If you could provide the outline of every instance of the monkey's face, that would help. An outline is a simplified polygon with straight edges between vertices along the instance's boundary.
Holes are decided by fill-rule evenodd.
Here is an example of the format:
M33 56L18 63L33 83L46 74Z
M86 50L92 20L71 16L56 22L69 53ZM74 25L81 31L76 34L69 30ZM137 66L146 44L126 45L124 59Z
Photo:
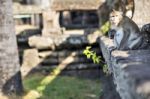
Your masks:
M110 24L114 26L118 26L118 25L122 19L123 15L122 17L122 12L117 11L113 11L112 13L111 11L109 18Z

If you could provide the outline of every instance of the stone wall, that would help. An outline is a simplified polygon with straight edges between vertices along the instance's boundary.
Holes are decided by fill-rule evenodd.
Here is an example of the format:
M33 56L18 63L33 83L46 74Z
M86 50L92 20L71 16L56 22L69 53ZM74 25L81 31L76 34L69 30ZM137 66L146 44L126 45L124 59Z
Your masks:
M84 47L88 45L92 46L92 50L96 52L99 55L101 55L101 51L99 49L98 43L96 44L93 43L96 42L96 39L95 37L99 37L98 36L94 36L94 34L90 35L85 35L79 36L81 35L71 36L67 36L64 34L57 36L59 35L56 35L52 37L41 36L36 33L36 34L27 33L23 35L19 35L17 38L19 49L18 48L19 51L21 67L22 76L24 77L31 73L36 72L41 72L45 74L47 74L53 70L54 69L59 67L60 68L64 68L62 73L60 74L67 75L82 77L91 78L91 79L100 77L100 65L98 64L94 64L92 60L85 58L87 57L83 54L83 50L86 48ZM95 39L91 39L94 38L95 38Z
M148 23L150 23L150 9L149 11L150 2L149 4L150 0L134 0L135 4L135 9L133 17L133 19L140 27L145 24Z
M116 84L116 89L122 99L150 99L150 65L149 67L150 61L149 62L150 57L150 51L148 50L139 50L121 51L116 51L118 50L113 51L111 55L109 50L113 45L113 41L106 37L101 37L100 40L100 44L103 54L104 57L107 63L109 69L112 73L113 75L113 79L115 86Z

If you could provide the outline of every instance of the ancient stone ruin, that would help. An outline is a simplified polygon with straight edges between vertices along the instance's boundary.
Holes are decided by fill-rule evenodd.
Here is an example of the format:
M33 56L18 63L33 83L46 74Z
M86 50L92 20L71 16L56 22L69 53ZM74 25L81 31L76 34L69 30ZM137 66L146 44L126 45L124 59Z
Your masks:
M149 55L150 53L149 49L147 50L138 50L120 51L113 51L111 55L110 56L110 52L111 51L107 50L113 46L113 42L112 40L104 36L100 38L100 44L103 54L104 57L107 63L109 70L111 70L113 79L112 83L108 83L112 86L107 85L109 86L109 89L114 88L113 86L115 85L116 87L117 92L118 92L120 97L111 94L111 96L116 96L112 98L115 99L149 99L150 97L150 86L149 88L150 77L149 72L150 74L150 69L149 65L150 65L149 61L150 57ZM139 26L140 27L150 22L150 17L149 8L150 4L149 3L148 4L149 0L144 0L140 1L138 0L134 0L135 6L134 14L133 19ZM105 99L111 99L107 93L108 98L107 96ZM114 85L112 84L113 82L114 84Z
M97 42L96 42L99 35L96 30L98 27L98 16L96 11L99 5L101 4L99 0L95 0L96 2L91 4L91 1L86 2L81 0L77 1L64 0L65 4L76 6L75 8L70 9L70 6L65 6L61 0L55 0L50 2L50 6L44 8L37 5L33 5L32 2L23 2L23 5L19 4L15 4L14 7L15 11L14 12L16 23L19 28L22 26L23 30L16 30L20 32L17 33L18 37L18 42L22 67L22 74L25 75L34 70L46 72L50 71L58 66L66 67L65 70L68 70L67 74L72 75L70 74L84 76L93 78L95 77L99 77L100 74L99 71L100 66L98 64L94 64L91 60L87 59L83 54L83 51L87 45L93 46L93 50L97 52L100 56L99 46ZM83 8L82 4L86 4L87 6ZM21 10L26 7L26 10ZM93 75L89 75L93 72ZM28 3L31 5L26 5ZM61 6L61 8L57 7ZM33 9L29 8L33 7Z
M149 78L150 78L149 74L150 70L149 63L149 50L122 51L114 51L110 57L108 48L112 46L113 42L109 39L107 37L101 36L102 34L99 30L108 20L109 14L113 8L120 9L120 0L52 0L46 5L40 5L42 0L38 1L35 6L33 1L31 0L26 0L28 1L21 4L14 4L14 15L15 21L17 25L22 27L21 29L16 27L18 40L19 50L22 67L22 72L24 76L29 73L33 70L37 70L45 73L50 71L58 66L60 66L66 70L68 75L74 75L94 78L95 77L100 77L100 66L94 63L83 55L83 51L87 45L91 45L94 51L101 55L101 50L108 66L113 69L112 74L109 78L104 81L105 85L104 92L103 99L149 99L150 97ZM123 0L125 1L123 6L125 10L126 15L132 18L133 12L134 14L133 19L140 27L149 22L150 23L149 0ZM34 2L39 0L33 0ZM29 3L31 5L25 5Z

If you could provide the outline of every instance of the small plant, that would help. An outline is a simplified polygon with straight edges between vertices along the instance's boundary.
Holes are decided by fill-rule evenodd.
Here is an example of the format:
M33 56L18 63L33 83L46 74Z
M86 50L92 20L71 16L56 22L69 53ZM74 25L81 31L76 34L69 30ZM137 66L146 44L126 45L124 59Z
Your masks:
M101 57L96 55L96 52L92 51L91 50L91 46L87 46L85 50L84 49L83 54L87 56L88 60L89 59L91 58L95 64L99 64L101 60L100 59Z
M106 74L110 74L109 69L108 71L108 67L105 63L103 66L103 72Z
M106 34L110 29L110 24L108 20L105 24L104 22L104 25L101 26L100 30L105 36Z
M101 57L96 54L97 53L91 50L91 46L87 46L85 50L84 49L83 54L87 56L88 59L92 59L93 61L93 63L97 64L104 63L101 59ZM107 74L109 73L108 68L106 64L102 65L103 67L103 72Z

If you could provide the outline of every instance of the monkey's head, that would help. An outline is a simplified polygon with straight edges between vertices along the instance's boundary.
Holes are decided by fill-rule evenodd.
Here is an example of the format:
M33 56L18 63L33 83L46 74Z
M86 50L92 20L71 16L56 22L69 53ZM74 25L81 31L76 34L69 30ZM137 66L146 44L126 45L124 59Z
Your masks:
M109 19L111 25L114 26L118 26L123 17L123 13L122 12L113 10L110 14Z

